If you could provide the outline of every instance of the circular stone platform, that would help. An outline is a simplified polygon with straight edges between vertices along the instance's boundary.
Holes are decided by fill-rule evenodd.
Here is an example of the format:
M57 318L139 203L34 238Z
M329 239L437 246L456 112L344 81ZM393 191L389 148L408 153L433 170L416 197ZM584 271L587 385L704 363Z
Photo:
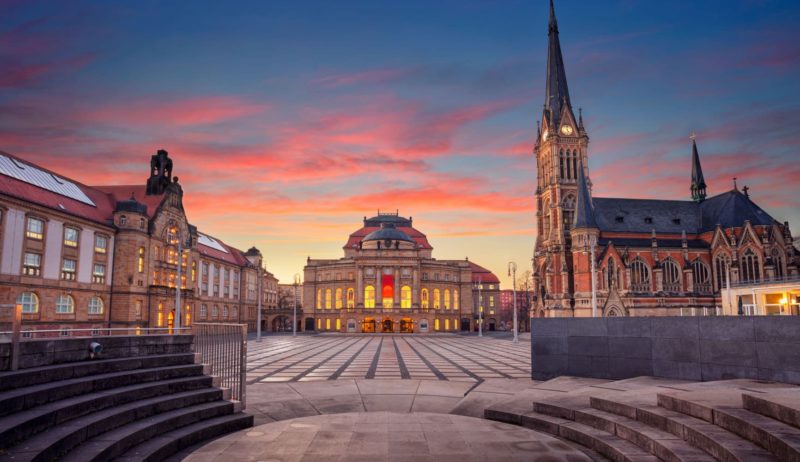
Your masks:
M318 415L270 423L231 434L202 446L182 460L190 462L221 461L229 462L242 461L339 461L453 461L464 462L497 460L550 462L563 461L590 462L590 458L580 451L548 435L521 427L475 418L449 414L372 412Z

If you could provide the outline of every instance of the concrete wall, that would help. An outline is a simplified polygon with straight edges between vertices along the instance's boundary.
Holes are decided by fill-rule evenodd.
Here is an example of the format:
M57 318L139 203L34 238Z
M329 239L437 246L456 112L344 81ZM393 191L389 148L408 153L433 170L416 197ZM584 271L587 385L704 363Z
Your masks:
M782 316L760 317L721 317L644 317L604 318L536 318L531 320L532 364L532 379L543 380L563 375L615 379L648 376L705 381L738 378L747 378L800 384L800 317Z
M140 356L192 352L193 335L152 335L150 336L119 336L84 338L25 340L20 343L19 369L23 369L77 361L89 360L88 345L92 342L98 342L104 347L99 359L109 359ZM0 371L10 369L11 343L0 343Z

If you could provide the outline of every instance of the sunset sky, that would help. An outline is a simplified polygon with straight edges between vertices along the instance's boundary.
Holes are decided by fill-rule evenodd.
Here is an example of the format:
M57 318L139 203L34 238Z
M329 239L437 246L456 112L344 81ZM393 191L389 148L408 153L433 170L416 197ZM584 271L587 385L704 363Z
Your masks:
M535 161L531 153L543 102L547 35L547 1L443 1L49 2L0 0L0 148L89 185L145 183L150 155L167 148L184 189L188 218L203 231L245 250L255 244L265 254L268 267L285 283L302 270L306 257L339 258L348 234L360 227L363 216L397 209L427 235L438 259L469 257L506 280L506 262L514 259L522 270L529 267L534 237ZM556 0L556 9L573 106L582 108L590 138L589 161L595 196L689 199L691 132L695 130L710 196L732 189L733 178L750 187L751 197L780 221L789 220L796 236L800 228L800 2L769 0L676 1L628 0L600 1Z

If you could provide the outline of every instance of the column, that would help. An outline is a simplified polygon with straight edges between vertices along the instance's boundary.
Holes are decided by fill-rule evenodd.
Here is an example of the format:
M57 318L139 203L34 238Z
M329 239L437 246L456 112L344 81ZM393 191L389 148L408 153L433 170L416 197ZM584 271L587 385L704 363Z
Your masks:
M400 308L400 297L401 293L400 280L400 272L399 268L395 268L394 271L394 305L396 308Z

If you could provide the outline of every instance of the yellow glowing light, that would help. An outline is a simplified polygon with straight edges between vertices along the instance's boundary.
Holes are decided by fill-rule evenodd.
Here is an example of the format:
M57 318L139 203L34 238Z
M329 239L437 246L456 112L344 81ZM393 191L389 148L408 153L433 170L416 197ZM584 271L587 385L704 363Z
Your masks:
M787 304L788 301L787 298L783 297L785 298L781 298L779 302L781 304Z

